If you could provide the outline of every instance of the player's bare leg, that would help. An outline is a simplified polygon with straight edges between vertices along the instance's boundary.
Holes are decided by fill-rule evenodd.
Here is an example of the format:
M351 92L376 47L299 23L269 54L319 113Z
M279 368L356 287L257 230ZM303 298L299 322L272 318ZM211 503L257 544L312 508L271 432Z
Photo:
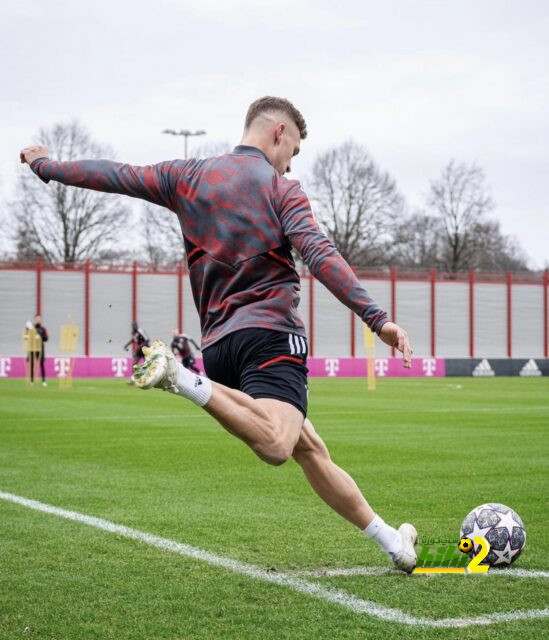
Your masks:
M306 419L299 439L293 453L293 457L302 468L310 484L317 494L334 510L350 522L361 529L366 528L374 518L375 514L365 499L351 476L332 461L326 445L318 435L310 421Z
M244 393L212 382L212 396L204 408L210 414L228 431L245 442L259 457L270 464L280 465L290 458L298 440L303 423L303 416L300 411L290 404L275 399L265 398L255 399Z
M242 392L214 382L202 376L192 373L179 363L162 342L155 341L150 349L145 347L146 362L141 366L135 367L134 374L136 385L144 389L157 387L185 397L202 407L211 415L228 431L245 442L260 458L271 464L280 465L290 458L299 437L303 421L303 415L292 405L275 399L265 398L255 399Z
M302 468L310 484L317 494L333 509L343 517L359 528L379 545L381 549L388 553L397 568L409 572L414 568L417 561L414 546L417 540L417 533L414 527L408 523L402 524L398 531L384 522L372 509L349 474L334 463L325 444L316 432L311 422L306 418L299 438L293 453L294 458Z
M272 399L254 399L246 394L193 374L178 363L171 352L161 343L157 342L147 351L145 364L135 370L136 385L146 389L154 386L182 395L202 407L232 434L240 438L260 457L271 464L283 464L292 454L303 469L308 481L316 492L328 505L371 538L389 555L398 568L409 572L414 568L417 558L413 547L418 537L413 525L405 524L397 531L382 520L369 506L353 479L331 460L328 450L308 419L304 421L301 412L291 404Z

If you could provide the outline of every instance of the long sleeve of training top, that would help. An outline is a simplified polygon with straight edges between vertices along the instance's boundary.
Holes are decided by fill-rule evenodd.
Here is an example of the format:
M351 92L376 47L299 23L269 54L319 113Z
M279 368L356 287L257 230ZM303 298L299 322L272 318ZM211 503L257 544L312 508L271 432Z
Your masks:
M66 162L53 161L47 158L39 158L33 161L31 168L45 183L54 180L69 186L75 186L100 191L126 195L143 199L158 205L173 209L174 198L177 186L186 163L180 160L171 161L142 167L129 165L101 159Z
M229 154L202 160L175 160L145 167L139 167L102 160L58 162L43 158L34 161L30 167L43 181L55 180L64 184L137 197L167 207L177 214L182 231L191 286L202 329L202 347L206 348L229 333L248 327L256 327L305 335L305 328L298 312L300 282L291 251L292 245L299 251L312 273L344 304L357 314L373 330L379 332L387 317L362 286L349 266L322 231L313 216L309 202L298 182L281 177L260 149L240 144Z
M309 200L296 181L281 181L287 183L278 185L279 202L278 207L280 219L284 233L303 258L313 276L321 282L336 297L358 315L377 334L387 320L387 315L373 300L361 284L351 268L319 226L312 212Z

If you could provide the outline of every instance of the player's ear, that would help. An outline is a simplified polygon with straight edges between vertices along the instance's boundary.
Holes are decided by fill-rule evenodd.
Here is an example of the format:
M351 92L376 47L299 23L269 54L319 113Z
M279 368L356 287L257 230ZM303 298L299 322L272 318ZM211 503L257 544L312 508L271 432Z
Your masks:
M276 127L274 131L275 135L275 144L279 144L285 129L285 123L281 122Z

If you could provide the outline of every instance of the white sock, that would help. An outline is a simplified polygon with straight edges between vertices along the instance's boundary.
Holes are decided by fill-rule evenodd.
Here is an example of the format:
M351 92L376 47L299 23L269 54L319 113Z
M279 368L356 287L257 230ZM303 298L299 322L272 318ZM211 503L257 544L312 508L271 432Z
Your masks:
M185 368L179 361L177 364L177 381L175 386L166 390L181 395L190 400L197 405L202 407L208 402L212 394L212 385L210 379L196 374Z
M372 522L362 531L366 536L372 539L378 544L381 549L387 553L398 553L402 547L402 539L396 529L386 524L380 516L376 514Z

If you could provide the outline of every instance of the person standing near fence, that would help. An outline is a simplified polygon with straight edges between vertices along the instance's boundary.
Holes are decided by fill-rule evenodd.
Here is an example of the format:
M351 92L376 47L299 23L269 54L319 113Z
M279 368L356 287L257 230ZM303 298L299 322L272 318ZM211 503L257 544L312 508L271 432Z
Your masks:
M41 339L41 348L36 357L40 363L42 382L42 386L46 387L47 386L45 370L45 342L47 342L49 338L47 330L41 322L41 316L37 314L34 318L34 326L35 330Z
M198 374L200 373L200 370L196 367L195 360L192 350L189 343L190 343L199 351L201 350L197 343L196 343L192 337L184 333L179 333L178 329L173 329L173 338L170 346L172 353L180 356L182 365Z
M404 367L411 367L411 348L406 332L390 320L359 282L354 273L318 225L308 199L297 181L284 178L307 133L303 116L287 99L267 96L249 105L242 140L232 153L204 160L176 160L145 167L131 166L103 160L64 162L50 161L46 147L38 146L22 149L20 156L42 180L138 197L176 212L183 232L191 286L201 321L203 360L209 379L185 369L165 344L156 341L146 353L145 364L134 371L136 383L143 389L159 387L204 408L221 426L248 445L252 451L268 464L280 465L293 456L314 490L328 505L376 543L400 570L411 572L416 564L417 531L407 522L396 530L373 511L351 476L333 462L327 448L307 416L308 394L306 358L308 351L305 327L297 312L300 280L291 251L292 246L300 253L312 274L386 343L404 353Z
M139 327L137 322L133 321L131 326L132 332L132 337L123 347L126 352L131 344L133 347L133 366L136 366L145 356L143 351L143 347L148 347L150 344L150 339L142 328ZM133 375L129 381L133 384Z

